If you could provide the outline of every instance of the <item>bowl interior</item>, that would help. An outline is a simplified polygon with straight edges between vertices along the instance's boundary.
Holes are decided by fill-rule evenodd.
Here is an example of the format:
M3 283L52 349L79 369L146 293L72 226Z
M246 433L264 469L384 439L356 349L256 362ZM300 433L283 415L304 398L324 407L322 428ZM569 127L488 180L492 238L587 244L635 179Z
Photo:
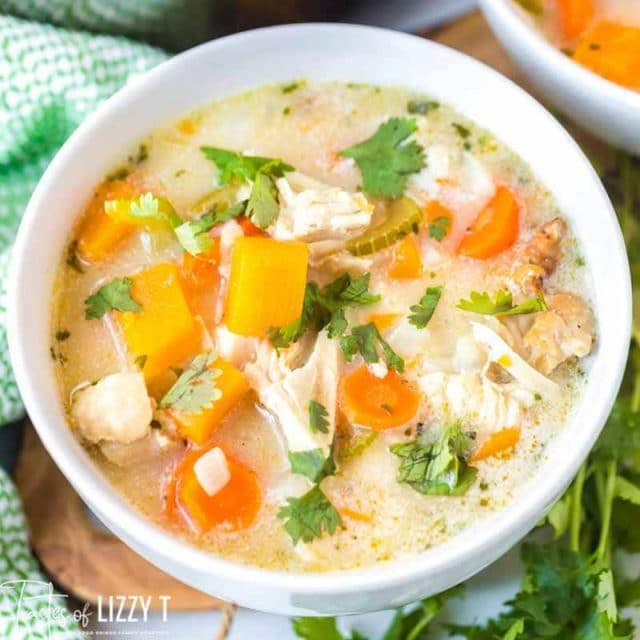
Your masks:
M374 28L339 25L298 25L257 30L220 39L182 54L132 82L83 123L54 159L32 198L19 233L12 266L9 311L10 345L16 376L29 413L47 449L84 499L105 519L116 523L142 546L152 547L159 558L180 558L181 564L220 575L231 573L252 583L311 592L345 592L373 584L388 585L414 575L446 570L448 565L486 552L528 520L537 518L567 485L596 438L613 402L625 363L630 331L630 291L628 265L616 218L602 186L580 149L548 112L514 84L478 62L439 45L410 36ZM593 301L599 321L598 348L591 360L591 369L583 399L574 416L549 451L548 459L522 493L526 500L516 500L510 507L419 558L343 573L339 581L330 575L294 575L238 566L176 540L137 514L113 491L70 432L66 424L49 355L49 309L54 276L73 225L96 183L147 134L198 105L265 83L290 81L302 77L314 80L341 80L407 87L446 102L498 136L530 165L539 180L553 193L580 240L593 283Z

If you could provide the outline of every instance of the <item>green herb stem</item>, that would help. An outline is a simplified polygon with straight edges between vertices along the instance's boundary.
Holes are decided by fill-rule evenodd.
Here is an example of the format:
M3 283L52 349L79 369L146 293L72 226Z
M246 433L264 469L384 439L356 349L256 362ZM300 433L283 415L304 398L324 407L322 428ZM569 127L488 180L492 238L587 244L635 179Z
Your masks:
M586 463L583 463L579 470L577 475L574 481L571 498L570 542L569 543L571 551L579 552L580 548L580 533L582 509L582 497L586 472Z
M608 563L610 555L610 529L612 512L615 495L615 491L617 472L617 460L612 460L606 463L606 480L603 501L601 508L601 526L599 543L595 554L596 560L604 560Z

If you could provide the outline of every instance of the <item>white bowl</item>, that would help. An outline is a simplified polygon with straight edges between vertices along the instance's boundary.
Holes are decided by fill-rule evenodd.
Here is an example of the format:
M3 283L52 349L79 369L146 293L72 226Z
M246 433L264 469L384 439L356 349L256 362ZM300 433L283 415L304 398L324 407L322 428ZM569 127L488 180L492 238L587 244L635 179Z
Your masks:
M484 65L443 46L408 35L369 27L312 24L269 28L237 34L201 46L169 60L118 93L80 126L55 157L32 197L17 237L10 279L9 324L11 354L22 397L45 446L79 494L103 522L136 551L167 572L198 589L248 607L283 614L341 614L393 607L443 590L467 578L498 558L527 533L567 486L593 444L611 408L621 377L629 345L631 306L629 270L621 234L609 200L585 156L554 118L520 88ZM511 506L444 544L413 557L364 569L323 575L283 573L242 566L200 550L168 534L136 511L113 489L67 427L49 352L50 307L54 277L73 225L96 184L145 135L199 105L264 83L287 82L300 77L400 85L450 104L491 131L520 154L555 197L581 241L587 264L592 267L594 302L599 322L599 338L582 404L551 447L547 460Z
M640 155L640 93L617 85L605 79L576 63L547 41L534 27L527 23L522 11L510 0L479 0L482 9L493 31L520 67L540 95L585 129L589 133L619 147Z

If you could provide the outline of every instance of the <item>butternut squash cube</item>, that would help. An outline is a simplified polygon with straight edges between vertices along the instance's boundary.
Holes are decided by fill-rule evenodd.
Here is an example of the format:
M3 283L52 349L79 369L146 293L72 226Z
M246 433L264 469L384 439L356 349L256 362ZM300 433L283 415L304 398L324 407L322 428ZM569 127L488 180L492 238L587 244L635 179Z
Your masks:
M104 183L97 189L88 207L76 238L78 252L83 259L89 262L97 262L103 259L116 248L119 243L136 227L132 224L112 218L105 213L104 206L105 201L109 200L135 197L138 193L138 188L130 182L120 180Z
M282 327L299 318L302 311L305 290L308 261L308 248L305 243L294 241L280 242L267 237L240 237L234 243L231 262L231 268L225 314L225 321L230 331L245 336L264 337L270 327Z
M142 370L148 383L167 369L199 351L202 340L202 329L192 315L180 285L178 265L170 263L161 263L131 277L132 281L131 296L143 307L140 312L115 312L115 317L123 332L130 353L133 358L143 361Z
M237 404L248 391L249 387L242 372L232 364L221 358L217 358L210 367L214 369L220 369L222 374L214 380L215 387L222 393L221 397L216 400L211 407L204 409L198 413L193 413L176 410L169 410L172 416L178 424L180 435L199 445L203 444L209 439L224 417L233 406Z

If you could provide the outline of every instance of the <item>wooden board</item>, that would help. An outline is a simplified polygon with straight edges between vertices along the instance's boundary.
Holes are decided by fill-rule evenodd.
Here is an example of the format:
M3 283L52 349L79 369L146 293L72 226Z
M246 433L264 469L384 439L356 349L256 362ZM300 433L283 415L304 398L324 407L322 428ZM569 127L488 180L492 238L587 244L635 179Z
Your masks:
M117 594L171 595L171 610L206 609L223 606L220 602L196 591L168 576L144 560L115 537L95 527L88 517L83 503L49 457L31 426L27 425L23 446L16 473L16 481L23 500L30 528L32 545L44 569L59 586L68 593L86 601L95 602L98 596ZM444 28L424 35L468 54L486 63L526 87L518 70L494 37L480 13L473 13ZM581 134L581 142L591 142Z

